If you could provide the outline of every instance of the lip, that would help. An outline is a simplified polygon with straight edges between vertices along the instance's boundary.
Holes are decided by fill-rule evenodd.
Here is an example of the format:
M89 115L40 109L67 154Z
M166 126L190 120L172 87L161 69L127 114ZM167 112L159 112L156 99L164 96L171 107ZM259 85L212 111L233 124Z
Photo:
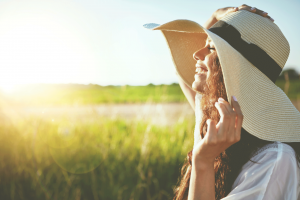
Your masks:
M206 73L208 71L207 67L204 66L199 64L198 62L196 65L196 69L201 69L200 73Z

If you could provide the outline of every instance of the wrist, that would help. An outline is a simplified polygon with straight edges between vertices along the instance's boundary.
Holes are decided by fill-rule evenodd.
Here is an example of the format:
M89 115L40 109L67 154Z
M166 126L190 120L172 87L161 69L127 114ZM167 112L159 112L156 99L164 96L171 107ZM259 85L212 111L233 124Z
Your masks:
M210 160L205 159L194 156L193 155L192 161L192 165L196 171L207 171L209 169L214 168L214 159L210 159Z
M235 8L237 7L224 7L226 8L221 8L216 10L213 14L213 18L214 17L216 21L218 21L226 15Z

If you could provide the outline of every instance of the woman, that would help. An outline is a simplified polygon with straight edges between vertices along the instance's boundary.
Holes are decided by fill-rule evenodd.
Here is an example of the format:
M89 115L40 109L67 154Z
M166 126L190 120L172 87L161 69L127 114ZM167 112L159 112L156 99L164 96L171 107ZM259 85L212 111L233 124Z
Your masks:
M273 22L266 12L244 5L238 8L226 8L217 10L203 28L195 22L184 20L177 20L162 25L148 24L144 27L156 30L161 30L166 38L178 73L181 79L180 84L183 91L196 113L195 141L193 150L188 153L188 158L182 169L182 177L179 185L175 190L175 199L227 199L300 199L300 168L300 114L281 90L274 84L286 61L289 53L289 45L279 28ZM197 75L193 74L191 70L196 68ZM191 59L192 52L194 61Z

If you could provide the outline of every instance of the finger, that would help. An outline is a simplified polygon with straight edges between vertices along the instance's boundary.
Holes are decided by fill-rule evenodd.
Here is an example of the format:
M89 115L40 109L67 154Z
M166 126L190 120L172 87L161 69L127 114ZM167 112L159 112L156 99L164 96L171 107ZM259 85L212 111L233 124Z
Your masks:
M218 132L218 136L221 138L225 138L228 131L230 119L230 116L224 104L217 102L216 101L215 106L219 112L220 116L220 120L217 125Z
M251 7L247 6L248 7L242 6L244 7L239 7L239 10L247 10L247 11L255 13L257 10L255 7Z
M237 136L235 136L236 130L235 132L236 115L235 111L234 111L232 106L226 101L222 98L219 98L218 101L219 103L224 104L228 112L230 121L228 121L229 125L228 126L228 134L226 134L227 140L231 142L233 142L235 137Z
M224 105L229 113L233 110L230 104L222 98L220 97L218 100L218 102L224 104Z
M239 139L240 137L242 125L243 119L244 118L239 104L235 96L232 96L232 101L231 101L233 109L235 110L237 116L236 121L236 135L238 138Z
M250 9L250 13L251 12L255 13L257 10L255 7L251 7Z
M268 13L263 11L262 13L262 17L263 16L269 19L273 22L274 22L274 19L268 15Z
M215 121L214 121L210 119L209 119L206 121L207 125L207 135L206 133L205 138L209 144L216 144L217 142L217 132L216 125Z
M240 9L251 8L249 5L245 4L242 5L238 7L239 9L240 11Z
M222 16L229 15L227 14L232 13L238 11L238 7L233 7L229 9L228 9L224 15Z
M262 10L258 9L256 9L255 13L264 17L268 17L268 13Z
M269 16L268 15L268 13L264 11L262 11L261 15L265 17Z
M246 10L250 12L255 13L264 17L269 18L273 23L274 21L274 19L269 16L267 12L265 12L262 10L258 9L254 7L251 7L245 4L241 5L243 6L238 7L239 10Z

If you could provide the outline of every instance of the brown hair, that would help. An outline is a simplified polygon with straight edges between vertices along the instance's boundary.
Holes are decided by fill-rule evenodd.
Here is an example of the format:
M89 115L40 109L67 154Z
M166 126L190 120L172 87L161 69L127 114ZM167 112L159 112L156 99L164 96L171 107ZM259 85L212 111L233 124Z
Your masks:
M232 186L240 171L243 165L251 159L252 154L268 143L273 143L273 142L262 140L252 135L242 128L241 135L241 140L230 147L223 152L217 157L216 156L214 164L215 178L215 198L218 200L228 195L232 188ZM207 81L207 83L204 87L201 102L201 108L203 112L203 116L200 127L201 127L200 132L202 139L206 132L206 120L211 119L217 121L221 120L217 109L215 108L214 104L220 96L228 102L222 71L217 54L214 52L214 62L212 68L212 74ZM181 177L175 190L174 200L187 200L188 196L189 186L192 167L192 150L188 153L184 164L181 170ZM296 158L300 163L300 147L299 143L288 143L296 151Z

